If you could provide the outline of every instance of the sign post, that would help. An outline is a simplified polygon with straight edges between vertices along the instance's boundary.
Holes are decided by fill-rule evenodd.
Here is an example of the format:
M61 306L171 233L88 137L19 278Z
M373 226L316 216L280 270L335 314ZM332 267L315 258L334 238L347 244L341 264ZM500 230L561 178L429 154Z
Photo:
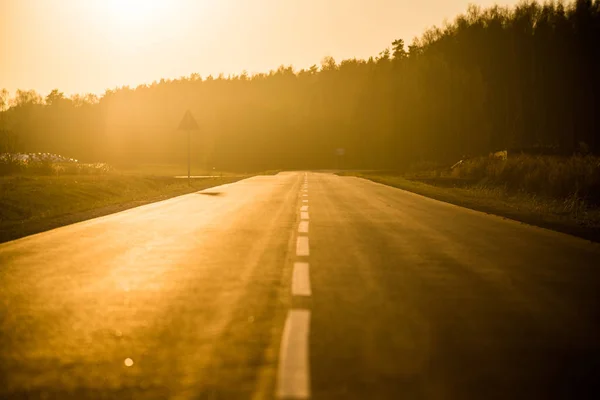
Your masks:
M343 165L342 161L345 154L345 149L343 148L338 148L335 150L336 158L336 165L337 169L341 169L342 165Z
M187 110L177 130L183 130L187 131L187 152L188 180L188 185L191 185L191 131L199 128L196 121L189 110Z

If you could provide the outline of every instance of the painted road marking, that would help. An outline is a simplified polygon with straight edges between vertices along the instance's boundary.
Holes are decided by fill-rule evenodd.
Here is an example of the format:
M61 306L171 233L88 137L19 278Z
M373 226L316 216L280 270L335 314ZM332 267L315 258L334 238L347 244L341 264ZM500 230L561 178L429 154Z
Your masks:
M298 228L298 232L301 233L308 233L309 229L309 221L304 220L306 221L300 221Z
M298 262L294 264L293 272L292 285L292 296L311 296L311 289L309 273L309 264L304 262Z
M301 195L304 197L308 197L308 194L304 193L306 194Z
M301 200L305 203L308 203L308 200L306 199Z
M309 241L308 237L304 236L298 236L297 238L296 251L296 255L299 256L309 256Z
M309 213L304 211L302 211L301 214L301 219L304 220L308 220L309 218Z
M308 211L308 205L304 205L302 206L301 207L301 211Z
M277 389L277 398L309 399L310 395L310 379L308 354L310 323L310 310L289 310L285 324L281 343L279 361Z

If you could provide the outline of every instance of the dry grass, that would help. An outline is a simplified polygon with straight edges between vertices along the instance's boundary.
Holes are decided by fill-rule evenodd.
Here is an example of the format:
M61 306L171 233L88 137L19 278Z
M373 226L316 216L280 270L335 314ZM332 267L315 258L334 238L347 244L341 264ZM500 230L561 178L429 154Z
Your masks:
M571 202L581 202L594 206L600 205L600 158L589 156L560 157L542 156L537 157L521 155L503 160L492 159L484 157L468 160L451 172L454 177L477 181L481 185L503 187L507 192L514 193L518 192Z

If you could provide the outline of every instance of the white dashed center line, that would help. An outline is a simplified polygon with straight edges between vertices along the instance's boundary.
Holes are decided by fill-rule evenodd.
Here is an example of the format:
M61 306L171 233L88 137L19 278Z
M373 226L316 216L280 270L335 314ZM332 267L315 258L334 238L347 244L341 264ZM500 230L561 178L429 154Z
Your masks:
M291 309L288 313L285 324L280 349L276 393L277 399L310 399L309 345L309 336L311 311L302 309ZM298 235L296 241L296 257L308 257L310 253L309 240L307 235L309 231L308 192L308 178L306 172L304 182L301 188L302 205L300 209L300 222L298 226ZM293 296L312 296L309 262L295 262L293 267L291 292Z
M299 223L298 230L299 233L308 233L309 229L309 221L305 220Z
M294 264L292 283L292 296L311 296L311 290L309 270L309 264L305 262L298 262Z
M309 256L309 241L308 237L304 236L299 236L297 237L296 250L296 255L299 256Z
M308 353L310 322L310 310L289 310L285 325L280 349L278 375L277 394L277 398L309 399L310 395L310 379Z

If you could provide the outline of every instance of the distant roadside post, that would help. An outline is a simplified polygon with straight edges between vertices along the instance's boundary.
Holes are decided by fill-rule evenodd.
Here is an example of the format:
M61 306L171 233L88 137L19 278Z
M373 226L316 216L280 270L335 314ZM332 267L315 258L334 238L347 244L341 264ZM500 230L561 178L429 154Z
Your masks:
M187 131L187 150L188 155L187 159L188 169L188 185L192 184L191 183L191 131L200 129L196 121L189 110L187 110L177 130L183 130Z
M343 165L342 161L345 154L345 149L343 148L337 148L335 151L337 163L337 169L341 169L342 165Z

